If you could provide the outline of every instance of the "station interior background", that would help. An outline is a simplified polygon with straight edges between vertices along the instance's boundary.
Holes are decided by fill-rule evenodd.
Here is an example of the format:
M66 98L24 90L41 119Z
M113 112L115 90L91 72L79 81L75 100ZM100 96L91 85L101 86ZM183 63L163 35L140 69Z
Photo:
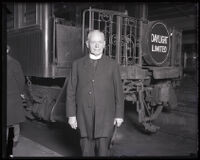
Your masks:
M53 3L54 7L54 14L58 17L63 18L67 20L66 24L73 26L81 26L82 18L82 11L87 8L91 7L94 8L114 10L124 12L128 12L128 15L133 17L147 19L151 21L161 20L165 23L170 26L174 26L178 29L182 31L182 54L183 76L185 77L189 76L190 80L184 83L188 85L182 86L192 89L192 95L196 106L198 103L196 87L198 87L198 57L199 59L198 50L198 7L198 3L191 2L155 2L142 4L126 3L115 3L111 2L105 3L79 3L65 2ZM64 144L65 141L60 140L62 145L59 146L56 141L52 139L53 135L63 136L60 129L60 125L54 126L54 130L58 129L61 133L55 133L51 130L49 135L43 137L47 142L48 138L55 142L55 147L52 143L48 142L50 148L60 147L60 153L64 153L62 155L69 154L74 155L79 154L80 148L74 150L78 150L73 153L69 150L73 150L79 142L71 140L72 148L66 151ZM22 127L29 128L29 132L23 133L25 135L32 134L29 138L31 137L34 141L40 142L44 144L42 137L39 132L33 134L30 132L34 132L34 125L29 122ZM40 147L44 152L39 155L42 156L61 156L56 153ZM8 29L13 26L8 22L14 17L10 13L7 17L7 21ZM30 152L26 150L27 154L34 156L34 154L37 154L33 146ZM21 144L21 151L18 147L17 155L23 155L22 151L26 149ZM41 125L39 128L37 125L36 129L41 130L41 132L46 133L50 131L46 127L43 132ZM11 13L14 13L14 9L8 4L7 6ZM118 151L120 152L120 147L116 146L116 156ZM25 143L29 143L27 139L21 139ZM148 138L142 136L139 138L143 138L150 141ZM70 129L69 135L74 134ZM186 150L190 145L187 144L187 147L182 150ZM33 10L30 4L29 10ZM178 97L182 100L185 97ZM181 89L178 93L182 93ZM196 84L192 85L194 81ZM180 146L182 142L184 141L180 141ZM128 146L129 148L135 146ZM195 91L195 97L193 95ZM142 153L142 149L141 147L141 155ZM138 148L138 154L140 151ZM168 152L174 152L169 150ZM130 156L133 152L130 152ZM179 133L175 128L176 132ZM36 137L41 137L37 139ZM165 142L167 143L167 138ZM167 129L171 129L170 127ZM145 149L148 150L149 148ZM196 124L196 118L195 121Z
M83 10L90 7L100 9L106 9L118 11L123 12L127 12L129 16L146 19L152 21L160 20L169 26L173 26L181 31L182 31L182 57L183 61L184 71L188 73L192 73L196 74L198 69L197 61L198 57L197 50L197 46L198 40L197 42L198 33L197 29L198 27L198 3L186 1L187 2L168 2L136 3L113 3L109 2L105 3L90 3L92 2L86 3L79 3L65 2L53 3L54 7L54 15L60 18L64 18L69 25L74 26L81 26L82 20L82 14ZM8 14L7 18L7 22L8 29L13 27L12 21L9 21L13 19L14 7L8 3L8 9L13 14ZM29 2L27 13L31 14L34 10L34 8ZM31 23L31 17L29 17L29 22L27 23Z

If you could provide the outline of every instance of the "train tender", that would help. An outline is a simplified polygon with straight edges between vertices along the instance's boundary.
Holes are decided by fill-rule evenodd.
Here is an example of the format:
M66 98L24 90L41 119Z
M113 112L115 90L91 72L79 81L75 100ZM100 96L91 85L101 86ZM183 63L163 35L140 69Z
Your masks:
M182 33L174 28L171 28L161 21L149 21L128 16L127 12L120 12L116 11L91 8L84 10L82 16L82 27L66 24L64 20L55 16L52 11L52 6L48 4L36 4L35 15L35 24L14 29L8 30L8 42L15 51L15 56L21 63L28 81L29 87L32 97L36 100L32 104L32 110L39 111L39 107L45 109L39 114L44 120L53 122L60 121L66 121L65 112L65 107L66 87L72 61L83 56L86 52L85 42L88 31L98 29L104 32L107 45L103 53L116 60L120 66L121 75L125 97L126 101L131 101L137 112L138 116L138 121L145 130L152 133L160 129L151 122L156 119L163 109L171 110L177 107L177 100L174 88L178 85L182 76L181 48L182 46ZM55 87L59 82L60 78L64 80L59 87ZM28 18L32 16L26 16L26 22L29 22ZM43 85L40 81L46 81ZM51 85L44 85L51 82ZM31 85L31 81L36 84ZM37 104L36 109L33 107Z

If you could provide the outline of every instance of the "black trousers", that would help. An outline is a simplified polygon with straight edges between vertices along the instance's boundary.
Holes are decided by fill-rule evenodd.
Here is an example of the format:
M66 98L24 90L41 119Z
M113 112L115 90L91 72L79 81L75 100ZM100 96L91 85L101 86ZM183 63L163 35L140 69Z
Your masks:
M89 103L91 107L90 110L90 114L91 124L87 126L88 130L89 130L88 137L81 137L80 142L80 144L82 152L82 156L108 156L110 155L108 147L109 146L110 138L108 137L94 138L95 119L95 104L94 106L95 99L94 95L92 96L91 97ZM95 68L94 67L93 73L95 72Z
M13 154L13 144L14 132L14 128L12 127L10 127L8 133L8 138L6 142L6 156L9 157L11 157L9 156Z
M80 139L80 144L82 152L82 156L109 156L110 154L108 147L109 145L109 138L106 137L93 139L85 137Z

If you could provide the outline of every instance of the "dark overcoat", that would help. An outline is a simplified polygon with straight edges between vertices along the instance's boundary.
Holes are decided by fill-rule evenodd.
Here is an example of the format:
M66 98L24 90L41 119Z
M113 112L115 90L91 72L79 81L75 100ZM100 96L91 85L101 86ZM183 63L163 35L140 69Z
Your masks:
M21 122L25 121L25 113L22 107L22 99L20 95L24 92L23 91L25 83L24 75L21 67L19 62L13 58L11 56L7 55L7 126L20 123Z
M80 130L81 137L88 137L91 131L88 126L93 125L91 116L92 114L92 109L90 101L93 96L94 98L94 105L95 109L94 123L94 138L103 137L110 137L113 130L113 126L114 118L123 118L124 114L124 97L121 80L119 68L118 64L113 60L107 56L103 55L101 59L99 60L97 65L95 74L92 74L91 65L89 55L87 55L73 62L72 68L67 88L66 109L66 113L67 117L76 116L77 118L78 127Z

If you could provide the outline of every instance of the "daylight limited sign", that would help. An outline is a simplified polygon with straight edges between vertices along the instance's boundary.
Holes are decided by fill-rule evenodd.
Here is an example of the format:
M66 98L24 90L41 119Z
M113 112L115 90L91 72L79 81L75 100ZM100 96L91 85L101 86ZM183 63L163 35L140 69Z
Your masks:
M155 62L162 63L167 58L169 51L169 34L167 29L165 25L164 24L159 22L160 23L155 23L152 27L150 32L149 33L149 50L151 54L151 55Z
M151 37L151 42L153 42L157 44L152 44L152 52L161 52L166 53L167 51L167 45L166 47L167 43L167 39L170 37L166 36L165 36L154 34L152 32Z

